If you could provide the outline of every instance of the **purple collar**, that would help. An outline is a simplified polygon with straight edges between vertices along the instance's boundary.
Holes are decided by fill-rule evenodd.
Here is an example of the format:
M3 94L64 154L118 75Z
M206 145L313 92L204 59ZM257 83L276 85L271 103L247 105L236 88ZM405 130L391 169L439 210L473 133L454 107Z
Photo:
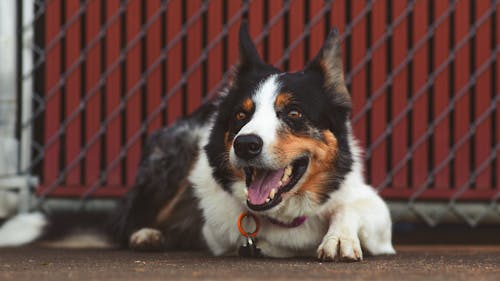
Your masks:
M279 226L287 228L294 228L302 225L307 219L307 217L305 216L301 216L296 218L291 222L289 223L285 223L272 218L268 217L267 218L271 223L276 225Z

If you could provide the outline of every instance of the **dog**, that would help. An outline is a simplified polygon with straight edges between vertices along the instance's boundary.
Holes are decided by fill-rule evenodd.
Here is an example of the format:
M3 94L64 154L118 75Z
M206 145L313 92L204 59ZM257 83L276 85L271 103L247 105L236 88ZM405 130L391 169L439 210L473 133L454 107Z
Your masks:
M115 213L112 223L113 234L123 246L137 250L207 249L214 255L233 255L243 248L254 247L261 256L272 257L314 256L322 260L360 261L364 255L394 254L391 217L386 204L363 179L361 152L353 135L349 118L352 106L351 99L345 84L341 56L340 38L336 29L330 32L318 54L302 71L291 73L284 72L262 61L247 31L247 24L242 22L239 33L239 61L232 80L219 97L204 105L190 116L153 134L145 146L139 167L135 185L123 199Z

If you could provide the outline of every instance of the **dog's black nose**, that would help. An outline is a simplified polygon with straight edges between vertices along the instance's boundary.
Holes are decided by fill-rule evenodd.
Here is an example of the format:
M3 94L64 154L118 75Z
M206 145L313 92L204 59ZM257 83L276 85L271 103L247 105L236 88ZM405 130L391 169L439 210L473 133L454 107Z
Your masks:
M262 150L263 143L262 139L258 136L253 134L249 134L247 135L242 135L237 137L234 142L234 146L235 154L239 157L248 160L254 158L260 154Z

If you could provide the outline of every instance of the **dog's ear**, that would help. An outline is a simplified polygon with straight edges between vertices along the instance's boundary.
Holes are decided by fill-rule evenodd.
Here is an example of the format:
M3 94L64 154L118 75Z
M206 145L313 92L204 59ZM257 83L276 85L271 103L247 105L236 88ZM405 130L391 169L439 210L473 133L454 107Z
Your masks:
M338 30L335 27L329 34L320 50L313 60L306 66L305 71L318 71L323 75L326 87L333 89L336 93L341 94L349 95L345 83L342 60L342 52L340 44L340 38Z
M250 68L264 66L265 64L261 59L255 46L248 32L248 25L246 20L243 20L240 26L239 33L239 58L238 67L239 69L244 68Z

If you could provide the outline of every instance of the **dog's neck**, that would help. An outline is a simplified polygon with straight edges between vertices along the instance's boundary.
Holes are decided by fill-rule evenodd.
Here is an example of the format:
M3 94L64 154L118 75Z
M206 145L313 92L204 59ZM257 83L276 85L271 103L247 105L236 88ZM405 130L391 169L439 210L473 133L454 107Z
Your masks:
M303 224L304 224L307 219L307 217L305 216L299 216L301 217L296 217L295 219L288 223L282 222L278 220L268 217L267 216L268 221L275 225L282 227L289 228L294 228L302 225Z

